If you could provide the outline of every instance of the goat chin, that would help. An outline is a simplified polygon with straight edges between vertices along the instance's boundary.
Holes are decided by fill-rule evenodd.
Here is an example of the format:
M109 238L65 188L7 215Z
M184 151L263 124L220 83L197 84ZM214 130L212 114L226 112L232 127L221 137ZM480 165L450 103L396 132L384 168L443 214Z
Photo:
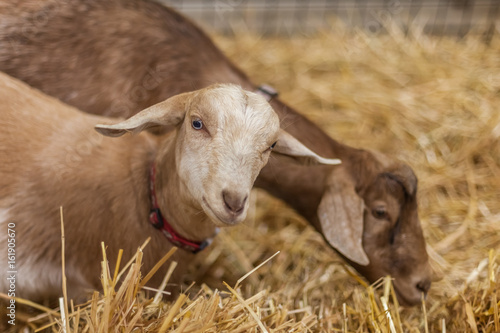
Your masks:
M245 220L247 213L247 209L238 214L227 212L220 212L213 210L209 204L203 200L202 205L203 210L215 225L219 227L223 227L232 226L240 223Z

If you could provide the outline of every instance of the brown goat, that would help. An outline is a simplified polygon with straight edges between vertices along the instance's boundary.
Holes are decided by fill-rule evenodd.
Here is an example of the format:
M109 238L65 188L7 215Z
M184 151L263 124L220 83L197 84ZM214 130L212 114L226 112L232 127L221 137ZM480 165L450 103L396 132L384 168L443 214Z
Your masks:
M148 106L175 94L200 88L216 82L237 83L249 91L258 89L245 74L235 67L199 28L187 19L174 11L152 1L127 1L49 0L45 1L1 0L0 5L0 70L20 79L39 89L87 112L112 116L129 116ZM308 167L292 164L285 158L272 159L259 175L256 185L287 202L309 221L324 237L326 241L371 282L385 275L391 275L400 301L405 304L418 304L422 292L427 292L430 286L430 269L423 235L418 217L416 197L417 179L410 167L381 154L352 148L332 139L319 128L297 112L277 99L272 99L271 104L280 117L282 126L318 154L342 159L343 165L334 168L323 166Z

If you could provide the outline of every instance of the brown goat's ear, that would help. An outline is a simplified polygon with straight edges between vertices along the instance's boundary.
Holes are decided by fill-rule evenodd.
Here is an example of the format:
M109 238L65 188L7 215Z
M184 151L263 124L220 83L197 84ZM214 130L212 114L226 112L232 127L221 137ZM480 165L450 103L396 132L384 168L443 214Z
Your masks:
M383 173L388 177L396 181L402 185L406 193L411 196L415 196L417 188L417 178L411 167L406 164L402 163L398 163L397 165L391 168L387 172Z
M330 245L351 261L361 265L369 265L369 260L362 246L364 203L362 199L356 192L354 186L349 177L340 172L334 173L330 176L328 187L323 196L318 209L318 215L324 236Z
M126 120L112 125L105 125L99 124L95 126L96 131L106 136L117 137L122 135L128 132L137 133L147 129L154 129L158 132L161 127L170 127L178 125L183 121L186 110L186 103L189 97L193 93L184 93L172 97L164 101L147 108Z
M294 137L285 131L280 129L278 139L276 145L271 152L278 154L285 155L291 157L300 163L306 165L317 164L336 165L342 162L338 159L331 159L322 157L313 152Z

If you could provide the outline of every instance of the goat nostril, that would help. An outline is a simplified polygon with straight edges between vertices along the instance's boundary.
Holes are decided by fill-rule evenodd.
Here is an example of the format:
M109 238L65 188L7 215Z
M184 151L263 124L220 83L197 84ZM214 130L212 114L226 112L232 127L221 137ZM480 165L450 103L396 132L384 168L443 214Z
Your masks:
M427 293L430 288L431 284L431 282L429 279L425 279L421 281L420 281L416 284L416 288L420 291L426 293Z
M240 214L243 210L248 196L243 197L237 193L232 192L228 191L223 191L222 195L226 208L230 211L235 214Z

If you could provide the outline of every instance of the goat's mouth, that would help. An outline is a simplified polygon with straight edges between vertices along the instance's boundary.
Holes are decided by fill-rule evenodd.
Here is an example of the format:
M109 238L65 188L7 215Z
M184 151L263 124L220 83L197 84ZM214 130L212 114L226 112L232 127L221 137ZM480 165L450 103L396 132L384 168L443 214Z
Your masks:
M407 286L398 284L396 281L393 281L393 284L397 297L399 303L404 306L414 306L418 304L422 301L422 292L418 292L417 290L408 290L412 288ZM427 293L424 293L424 298L425 297Z
M244 213L239 215L229 214L225 212L223 213L219 212L211 207L207 200L203 197L202 203L202 207L204 211L209 217L216 226L221 227L233 226L244 220L246 214Z

